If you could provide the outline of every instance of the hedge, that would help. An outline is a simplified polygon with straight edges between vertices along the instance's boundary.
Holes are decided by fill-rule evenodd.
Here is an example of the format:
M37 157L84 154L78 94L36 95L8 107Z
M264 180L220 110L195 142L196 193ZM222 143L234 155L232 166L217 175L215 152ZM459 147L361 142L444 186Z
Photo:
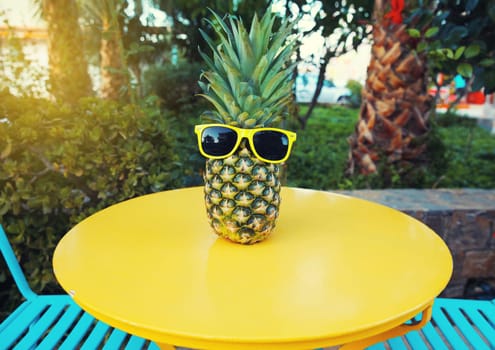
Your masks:
M143 108L133 105L121 105L114 102L92 99L83 100L73 108L44 100L14 97L5 92L0 92L0 222L4 227L34 290L38 292L56 292L60 290L53 276L51 262L53 250L61 237L76 223L93 213L117 202L148 193L179 187L182 183L181 168L174 150L175 141L167 119L154 107ZM0 311L11 307L1 304L7 300L11 304L18 301L16 292L6 277L5 266L0 260Z

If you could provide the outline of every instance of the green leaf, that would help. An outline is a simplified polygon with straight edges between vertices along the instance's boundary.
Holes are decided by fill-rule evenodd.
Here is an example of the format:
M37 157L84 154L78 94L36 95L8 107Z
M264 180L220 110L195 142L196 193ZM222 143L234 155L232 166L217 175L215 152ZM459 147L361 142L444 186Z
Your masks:
M479 64L484 67L489 67L495 65L495 59L491 58L484 58L486 59L482 59Z
M414 38L420 38L421 36L421 32L417 29L412 28L407 30L409 35Z
M457 60L461 57L465 50L465 48L466 47L462 46L460 47L456 50L454 55L454 59Z
M269 80L268 81L264 81L261 87L262 95L263 98L269 98L275 89L279 88L285 83L287 75L293 73L289 71L281 71L276 74Z
M439 29L438 27L432 27L430 28L426 31L425 36L426 38L430 38L434 36L438 33Z
M0 197L0 217L4 215L10 210L11 206L10 207L10 202L4 198Z
M91 129L90 133L89 131L89 136L90 140L94 141L94 142L98 141L101 137L102 133L102 129L98 127L94 127L96 128Z
M251 119L247 119L243 124L245 127L250 128L251 128L255 126L257 122L256 119L250 118Z
M223 106L215 99L207 95L203 94L199 94L198 96L201 96L208 100L212 104L214 105L220 115L224 118L228 117L229 115L227 111L224 106Z
M200 120L205 123L224 123L225 121L220 115L217 111L206 111L200 116Z
M242 123L248 119L249 115L247 112L242 112L244 113L240 113L237 117L236 120L241 123Z
M9 140L8 139L6 147L4 148L0 154L0 159L4 159L8 157L10 154L12 150L12 142Z
M264 73L262 77L262 73L266 72L269 64L266 55L263 55L258 62L253 72L252 78L254 79L257 85L260 85L262 82L264 75Z
M425 51L427 47L427 43L423 41L421 42L419 42L416 48L417 51L419 52L423 52Z
M259 104L260 100L260 96L250 95L244 99L242 104L241 106L243 110L244 111L253 113L254 112L260 108Z
M464 53L464 56L467 58L471 58L477 56L480 52L480 46L477 44L472 44L468 46Z
M453 28L450 31L445 39L446 41L456 43L460 42L460 38L461 39L465 37L470 33L468 31L464 26L458 25Z
M457 66L457 72L464 77L469 78L472 76L473 71L473 67L468 63L461 63L461 64Z

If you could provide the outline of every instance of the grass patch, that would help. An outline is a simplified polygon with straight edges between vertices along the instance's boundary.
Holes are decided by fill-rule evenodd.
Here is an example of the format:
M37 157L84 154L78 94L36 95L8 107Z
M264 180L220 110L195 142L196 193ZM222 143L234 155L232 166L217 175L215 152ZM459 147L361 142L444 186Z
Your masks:
M341 188L347 181L344 175L349 149L347 138L351 135L358 116L358 110L337 106L330 107L317 107L309 120L305 130L297 130L298 136L291 156L288 162L288 185L297 187L321 189L332 189ZM305 112L303 105L301 113Z
M440 187L454 188L459 187L490 188L495 188L495 136L477 125L475 120L453 115L438 115L438 131L447 151L447 156L449 165L445 172L444 176L439 183Z
M358 110L339 106L332 106L328 107L320 106L315 109L305 130L297 130L298 136L293 152L288 162L287 185L307 188L326 189L361 188L365 187L380 188L379 178L375 177L372 181L363 181L363 177L349 178L344 175L349 149L347 139L352 133L358 117ZM437 175L433 175L434 171L426 171L427 177L418 182L417 188L458 188L462 187L481 188L495 188L495 137L485 130L477 126L474 120L452 115L441 114L436 117L436 130L444 146L447 159L447 164L438 171L438 164L428 164L429 169L436 168ZM301 113L305 113L305 106L301 106ZM400 183L393 187L401 187Z

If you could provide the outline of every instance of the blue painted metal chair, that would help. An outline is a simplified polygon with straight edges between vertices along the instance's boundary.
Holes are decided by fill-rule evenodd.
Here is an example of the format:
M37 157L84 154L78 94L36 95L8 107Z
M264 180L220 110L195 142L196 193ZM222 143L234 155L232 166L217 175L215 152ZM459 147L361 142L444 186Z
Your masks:
M368 348L368 350L382 350L386 349L399 350L413 349L414 350L424 350L428 349L439 350L448 350L452 349L459 350L491 350L495 349L495 301L437 298L434 303L431 321L426 324L420 331L412 331L403 336L394 338L374 345Z
M87 350L98 349L110 350L115 349L137 350L142 349L158 349L157 345L152 342L111 327L104 323L97 320L77 306L68 295L38 295L31 290L4 231L0 224L0 249L19 291L26 300L13 311L0 325L0 350L12 349L19 350L37 349L44 350L58 349L62 350L75 349Z

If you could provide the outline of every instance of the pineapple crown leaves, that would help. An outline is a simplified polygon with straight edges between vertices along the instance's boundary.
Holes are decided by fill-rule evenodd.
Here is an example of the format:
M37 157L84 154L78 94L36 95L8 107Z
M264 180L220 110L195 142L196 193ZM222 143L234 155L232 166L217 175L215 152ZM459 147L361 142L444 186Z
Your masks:
M267 12L260 20L255 14L248 32L241 19L229 15L224 19L211 10L214 20L207 20L214 29L217 39L217 43L204 32L200 30L201 34L212 52L211 57L200 50L200 54L206 63L208 70L202 73L199 84L203 91L201 95L211 103L216 110L203 113L202 117L204 121L228 124L251 128L271 125L278 122L283 117L287 104L291 102L292 82L292 74L295 63L289 65L297 38L291 35L294 24L283 20L279 28L274 32L276 17L273 13Z

